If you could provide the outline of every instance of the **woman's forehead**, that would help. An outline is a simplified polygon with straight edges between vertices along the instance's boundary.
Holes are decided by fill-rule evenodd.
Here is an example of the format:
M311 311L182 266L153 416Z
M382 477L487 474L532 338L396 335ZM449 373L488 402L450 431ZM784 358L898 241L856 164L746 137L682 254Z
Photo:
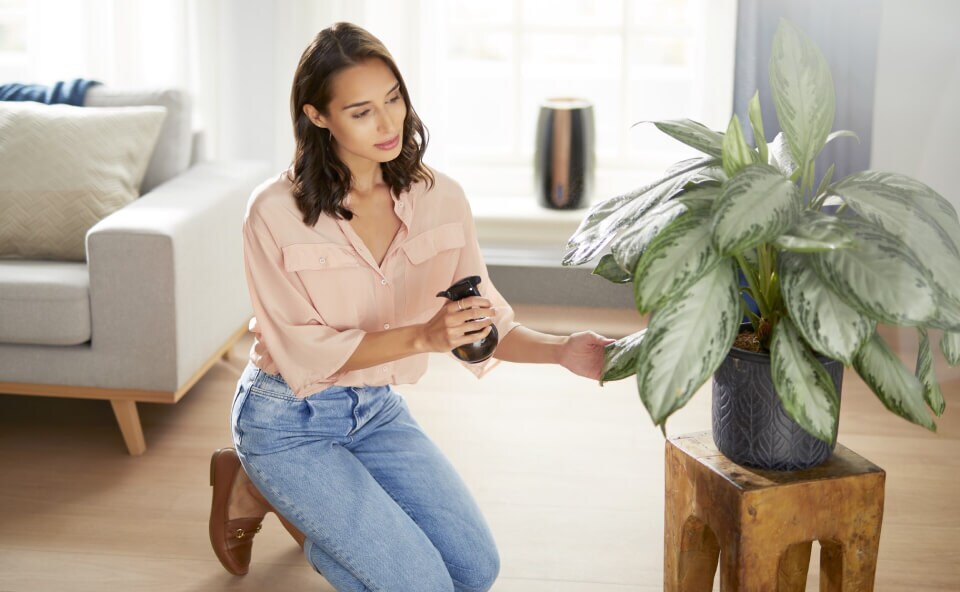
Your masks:
M382 99L386 95L390 93L399 82L388 65L378 58L371 58L340 71L335 78L332 86L333 94L331 104L345 106Z

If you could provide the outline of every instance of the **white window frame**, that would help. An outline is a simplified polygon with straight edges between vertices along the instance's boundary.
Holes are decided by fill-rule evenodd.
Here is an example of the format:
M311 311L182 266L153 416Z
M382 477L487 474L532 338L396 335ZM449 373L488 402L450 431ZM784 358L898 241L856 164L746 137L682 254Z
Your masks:
M690 0L698 14L703 15L691 37L695 42L692 70L701 72L693 92L697 99L697 110L701 122L716 129L725 129L732 111L736 16L737 0ZM532 147L518 150L514 144L500 156L474 157L467 160L458 157L438 142L428 152L428 161L460 181L473 198L517 197L533 199ZM443 125L445 118L475 115L456 112L456 106L446 105L429 95L429 88L436 88L437 78L444 73L437 57L447 47L445 38L446 4L443 0L419 0L419 22L411 27L408 14L406 25L416 36L417 52L404 48L408 56L412 53L420 54L414 70L416 86L409 80L414 102L423 115L427 126ZM618 140L618 156L610 158L598 155L593 202L633 188L657 176L666 166L693 151L664 154L648 153L635 158L624 158L630 134L659 134L652 126L641 126L630 130L631 118L627 84L621 87L624 132ZM514 62L514 110L521 110L517 80L519 64ZM520 19L515 16L513 27L516 42L523 33ZM626 17L621 25L621 34L625 36L630 32ZM523 0L514 0L512 9L519 14ZM630 66L623 61L622 78L627 79ZM625 11L630 10L631 2L625 2ZM438 34L424 34L431 30Z

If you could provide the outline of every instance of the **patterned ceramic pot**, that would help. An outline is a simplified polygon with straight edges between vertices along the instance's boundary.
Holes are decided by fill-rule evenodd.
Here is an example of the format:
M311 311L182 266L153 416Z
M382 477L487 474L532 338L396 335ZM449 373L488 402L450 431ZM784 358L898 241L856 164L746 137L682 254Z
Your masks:
M714 440L719 450L736 463L756 468L776 470L798 470L812 467L825 461L832 453L836 440L836 433L830 446L807 433L787 414L773 385L769 355L733 348L713 377L712 427ZM844 367L841 362L818 356L833 381L839 397Z

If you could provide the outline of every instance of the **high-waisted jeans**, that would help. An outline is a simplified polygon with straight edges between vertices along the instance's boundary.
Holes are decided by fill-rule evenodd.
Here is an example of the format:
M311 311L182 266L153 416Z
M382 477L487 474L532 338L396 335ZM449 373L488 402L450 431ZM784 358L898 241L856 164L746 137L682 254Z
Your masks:
M450 463L414 420L403 398L390 387L331 387L304 398L297 398L280 376L270 375L249 363L238 382L232 413L234 443L247 474L271 505L306 535L305 554L312 565L340 592L369 591L401 592L484 591L491 587L499 571L499 558L492 535L469 491Z

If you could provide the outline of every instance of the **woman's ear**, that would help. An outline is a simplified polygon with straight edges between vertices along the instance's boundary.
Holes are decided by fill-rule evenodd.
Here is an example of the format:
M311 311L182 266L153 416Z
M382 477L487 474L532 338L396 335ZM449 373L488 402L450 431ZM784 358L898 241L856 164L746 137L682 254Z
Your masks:
M327 128L328 126L325 119L313 105L305 104L302 111L307 115L308 119L315 125L322 128Z

